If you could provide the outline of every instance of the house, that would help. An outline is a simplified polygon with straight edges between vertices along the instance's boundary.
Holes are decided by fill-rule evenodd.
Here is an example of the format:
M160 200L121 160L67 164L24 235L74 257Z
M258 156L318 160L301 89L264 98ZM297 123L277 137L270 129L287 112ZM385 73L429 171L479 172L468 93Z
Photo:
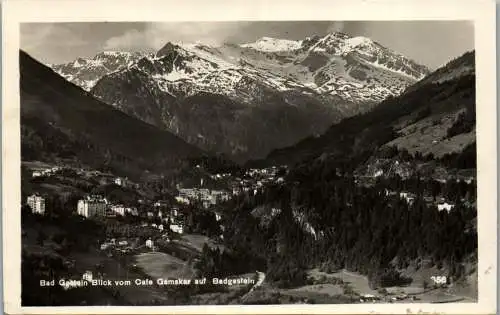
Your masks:
M426 203L432 203L434 200L435 199L431 196L424 196L424 198L423 198Z
M397 192L386 189L383 191L385 192L385 196L393 196L397 195Z
M88 270L83 274L82 279L89 282L91 282L93 278L93 276L92 271L88 271Z
M113 212L122 216L124 216L126 212L126 208L123 205L119 204L117 205L111 205L110 208Z
M221 220L222 218L221 214L217 212L215 212L215 217L217 222Z
M107 203L106 200L98 196L87 196L86 198L78 201L77 208L77 214L83 216L87 218L97 216L105 216L106 214Z
M281 209L279 208L272 208L271 211L271 216L274 216L272 217L279 215L281 213Z
M109 248L111 245L110 243L105 243L101 244L100 248L101 250L105 250Z
M375 177L379 177L383 175L384 173L384 171L382 170L377 170L373 176Z
M362 302L372 302L376 301L381 299L377 296L370 294L362 294L360 300Z
M33 171L32 173L32 177L34 178L36 177L40 177L44 175L41 171Z
M154 207L167 207L169 204L169 202L164 200L159 200L154 203Z
M128 183L128 179L126 178L117 177L116 179L115 177L114 183L119 186L126 187Z
M125 209L125 213L128 213L132 215L133 216L138 216L139 213L138 212L137 208L133 207L126 207Z
M145 246L148 248L152 249L153 247L153 241L150 239L149 238L146 242Z
M184 204L190 204L190 200L187 198L186 197L176 196L175 198L177 202Z
M450 212L454 207L454 205L452 204L450 204L446 202L445 203L441 203L437 205L438 209L438 211L442 211L445 210L448 212Z
M400 194L400 198L403 199L405 199L406 202L411 205L414 202L416 195L408 192L401 192Z
M45 214L45 204L46 203L45 198L42 197L36 194L27 197L27 203L31 209L33 213Z
M178 224L171 224L170 226L170 230L174 232L179 234L183 234L183 226Z

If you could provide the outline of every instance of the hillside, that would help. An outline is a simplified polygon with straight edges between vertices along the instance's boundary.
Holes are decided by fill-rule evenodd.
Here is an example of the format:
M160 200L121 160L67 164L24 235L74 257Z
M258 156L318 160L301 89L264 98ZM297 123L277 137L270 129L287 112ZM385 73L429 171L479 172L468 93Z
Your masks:
M458 58L432 73L397 97L389 97L378 105L370 112L345 119L329 128L327 132L318 137L311 137L300 142L293 146L273 151L261 164L290 164L322 155L330 155L347 161L354 157L363 159L386 147L396 147L400 150L405 150L412 154L430 155L438 158L450 154L462 152L466 148L475 144L475 75L473 69L474 52L469 52Z
M21 125L22 133L22 159L52 162L63 159L71 162L84 164L98 168L104 167L116 170L118 174L123 173L162 172L178 165L189 158L201 155L201 151L168 132L147 124L97 100L80 88L66 81L49 68L41 64L24 52L20 50Z

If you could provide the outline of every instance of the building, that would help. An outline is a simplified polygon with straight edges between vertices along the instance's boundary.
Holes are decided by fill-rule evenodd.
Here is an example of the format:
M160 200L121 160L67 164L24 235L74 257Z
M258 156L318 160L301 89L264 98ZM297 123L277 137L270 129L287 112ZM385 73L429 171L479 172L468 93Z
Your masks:
M111 245L110 243L105 243L101 244L100 248L101 250L105 250L109 248Z
M450 210L454 208L454 205L453 204L449 204L446 202L444 203L438 204L437 206L439 211L441 211L446 210L447 212L452 211Z
M34 194L35 195L28 196L27 199L27 203L30 207L33 213L45 214L45 198L42 197L38 195Z
M409 205L412 205L414 203L416 196L415 194L407 192L400 192L400 198L405 200Z
M200 201L205 209L220 202L229 200L230 196L229 192L218 190L201 189L193 188L185 188L183 189L179 189L179 194L176 198L176 201L180 203L188 204L192 201Z
M43 173L40 171L33 171L32 173L32 177L35 178L35 177L39 177L43 176Z
M183 234L183 226L181 225L175 224L171 224L170 226L170 230L176 233Z
M126 208L123 205L119 204L117 205L111 205L110 209L115 213L119 215L124 216L126 212Z
M139 214L137 208L133 207L129 208L125 208L125 212L128 213L129 213L133 216L138 216Z
M148 248L152 249L154 245L153 246L153 241L150 239L149 238L146 242L145 246Z
M185 204L190 204L190 203L189 199L181 196L176 196L175 198L178 203Z
M87 281L90 282L92 281L93 277L93 275L91 271L87 271L83 274L82 279Z
M169 204L169 202L165 200L159 200L154 203L154 207L167 207Z
M114 183L119 186L126 187L128 183L128 179L126 178L117 177L116 179L115 177Z
M87 218L97 216L106 216L106 207L107 205L106 200L99 197L93 197L88 197L84 199L79 200L77 206L77 214L83 216Z
M222 218L221 214L217 212L215 212L215 217L217 222L221 220Z

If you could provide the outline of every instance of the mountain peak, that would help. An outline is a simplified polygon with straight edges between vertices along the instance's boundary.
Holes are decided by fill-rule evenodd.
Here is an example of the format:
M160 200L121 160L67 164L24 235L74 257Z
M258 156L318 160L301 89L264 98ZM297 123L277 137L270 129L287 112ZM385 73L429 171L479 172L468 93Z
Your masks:
M155 56L158 58L173 54L175 54L177 49L178 49L181 47L177 44L172 42L167 42L161 49L157 51Z

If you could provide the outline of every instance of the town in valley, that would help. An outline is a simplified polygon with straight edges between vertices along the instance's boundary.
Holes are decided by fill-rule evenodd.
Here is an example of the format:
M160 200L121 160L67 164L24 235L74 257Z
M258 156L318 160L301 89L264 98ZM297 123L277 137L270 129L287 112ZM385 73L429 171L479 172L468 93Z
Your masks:
M182 32L200 27L196 22L180 23L175 32L159 22L109 23L22 23L19 59L21 157L20 186L22 306L118 306L412 303L478 302L477 152L476 143L476 58L472 25L462 21L412 21L402 30L405 41L388 31L400 28L399 21L327 21L207 22L207 34L217 37L230 25L234 35L205 43L198 33L184 38ZM154 26L161 30L154 45L148 42L148 30ZM32 42L40 30L45 30L47 40ZM420 27L434 26L424 41ZM69 45L76 38L84 47ZM462 34L459 42L450 30ZM341 24L343 31L332 30Z

